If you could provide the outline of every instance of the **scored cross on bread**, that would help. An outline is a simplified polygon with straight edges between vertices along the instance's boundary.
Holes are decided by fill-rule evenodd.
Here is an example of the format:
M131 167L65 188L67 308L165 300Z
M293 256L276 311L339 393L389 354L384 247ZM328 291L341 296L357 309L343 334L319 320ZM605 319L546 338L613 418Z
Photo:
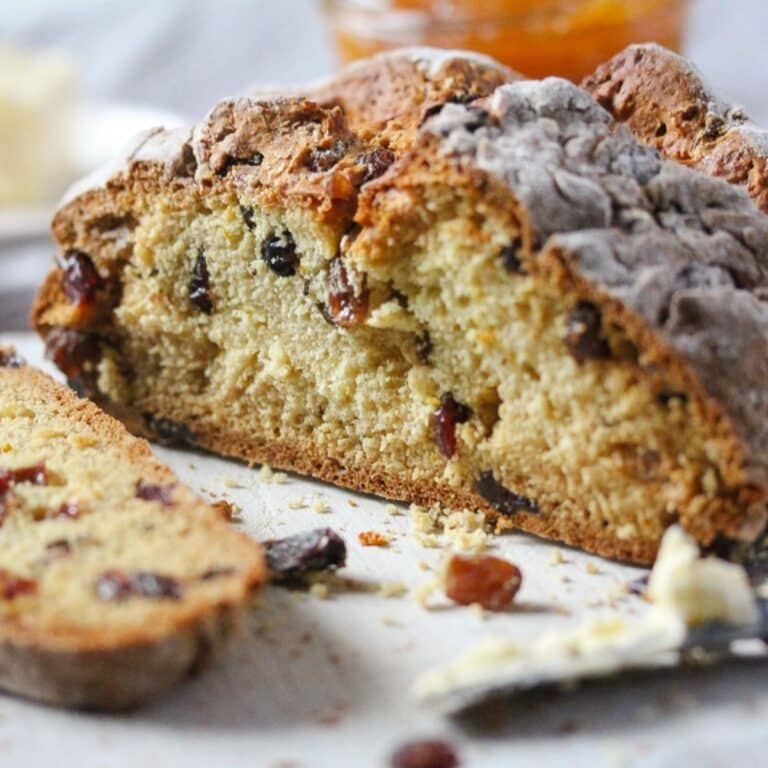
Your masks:
M0 688L49 703L82 708L116 710L134 707L207 665L223 649L249 606L251 593L266 577L261 546L230 528L218 512L177 481L173 473L153 457L146 442L130 435L118 422L39 371L28 366L11 349L0 347Z
M348 487L421 504L483 509L499 528L515 527L614 557L650 562L666 527L676 520L705 545L736 550L757 540L766 523L768 314L765 305L768 222L738 189L668 161L640 144L584 91L560 79L514 83L511 72L482 60L420 50L375 57L304 97L226 99L191 131L154 132L108 177L81 184L54 218L60 258L39 296L33 317L51 356L71 380L139 430L239 458L291 469ZM376 83L368 106L357 83Z

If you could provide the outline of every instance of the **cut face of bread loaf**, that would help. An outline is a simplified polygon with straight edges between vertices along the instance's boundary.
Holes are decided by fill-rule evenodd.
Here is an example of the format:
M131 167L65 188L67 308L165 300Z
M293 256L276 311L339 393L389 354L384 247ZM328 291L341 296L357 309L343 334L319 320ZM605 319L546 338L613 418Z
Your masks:
M136 427L250 461L264 461L346 486L420 504L481 508L502 527L516 527L613 557L650 562L666 527L677 520L704 545L755 541L764 527L768 454L766 365L768 324L764 302L768 222L738 189L659 158L637 142L583 91L562 80L505 84L469 105L442 90L446 105L392 116L393 131L377 106L373 130L360 103L350 107L354 122L347 122L343 109L302 98L225 101L190 133L156 133L104 184L81 192L60 209L53 224L61 254L39 297L33 316L53 358L68 375ZM439 79L446 64L424 69L403 53L423 94L425 78ZM463 65L464 77L493 82L472 63ZM399 59L390 55L362 68L390 68Z
M723 102L712 93L693 64L677 54L655 44L632 45L600 67L584 81L584 87L618 120L625 123L643 143L655 147L667 157L743 187L762 211L768 213L768 133L750 121L742 109Z
M52 704L92 709L118 710L135 706L206 665L221 650L247 608L252 590L263 580L265 571L260 545L235 531L152 456L147 443L128 434L123 426L42 373L25 365L11 350L0 348L0 688Z

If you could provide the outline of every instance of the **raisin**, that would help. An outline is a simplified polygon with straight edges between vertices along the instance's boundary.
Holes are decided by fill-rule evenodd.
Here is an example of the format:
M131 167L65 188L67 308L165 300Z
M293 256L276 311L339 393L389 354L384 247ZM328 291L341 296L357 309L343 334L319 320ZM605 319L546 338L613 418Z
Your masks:
M296 250L296 245L293 237L287 229L280 234L271 235L263 244L261 250L262 259L273 272L282 277L294 276L298 268L300 260Z
M484 555L471 556L455 555L449 561L445 575L445 592L448 598L461 605L479 604L487 610L496 611L502 610L511 604L521 585L522 577L519 568L506 560L496 557Z
M210 281L204 249L201 246L198 250L197 255L189 285L189 297L191 302L201 311L207 314L211 314L213 307L210 288Z
M138 481L135 494L137 498L148 501L156 501L167 507L174 507L173 494L177 484L162 485L145 483L142 481Z
M44 462L38 462L37 464L26 467L13 470L4 470L0 469L0 475L5 474L9 477L11 483L29 483L34 485L43 486L48 485L48 477L45 464Z
M55 512L54 518L59 519L76 519L80 517L81 513L81 509L79 503L75 500L71 500L62 503Z
M416 337L416 354L418 359L421 363L426 364L429 362L431 353L433 349L433 347L430 335L428 331L424 331L424 333Z
M522 247L522 239L518 237L513 242L506 246L502 247L499 253L502 263L506 271L513 274L520 274L524 272L519 256L520 251Z
M364 168L364 175L361 183L366 183L383 175L396 159L393 151L387 148L381 147L365 153L356 158L356 162Z
M69 328L59 327L52 329L45 338L46 358L52 361L69 379L75 379L83 375L87 367L91 366L98 362L101 352L99 341L96 336Z
M458 756L452 746L443 740L421 740L411 742L400 747L393 755L391 761L392 768L458 768L459 764Z
M58 539L48 543L45 548L44 562L48 563L61 558L68 557L72 551L72 547L69 541L65 539Z
M140 571L129 574L116 570L110 570L104 572L96 581L94 587L96 595L100 600L107 602L121 602L133 597L140 597L158 599L180 600L182 594L182 588L178 581L170 577L148 572Z
M499 511L504 515L511 516L519 512L540 513L539 508L535 501L508 489L498 482L491 471L486 471L481 473L479 478L475 485L476 491Z
M433 414L433 425L434 437L440 451L445 457L450 458L455 454L457 447L456 428L457 424L465 423L470 419L472 411L469 407L455 400L451 392L441 395L440 405Z
M217 176L224 177L234 166L247 166L258 167L262 165L264 159L264 155L258 151L254 151L249 157L242 157L228 156L217 172Z
M12 507L6 498L10 492L13 485L20 483L30 483L36 485L46 485L48 481L48 477L44 462L40 462L32 466L11 470L0 468L0 527L4 522L6 517Z
M676 401L683 405L689 400L685 393L677 391L662 391L657 396L657 401L662 405L667 406Z
M23 367L26 363L25 359L19 355L11 348L0 348L0 368L16 368Z
M329 267L329 289L327 307L327 320L335 325L347 328L358 325L364 321L367 316L369 307L369 291L364 286L359 294L356 294L343 260L338 256L331 260Z
M211 568L203 572L199 577L200 580L207 581L222 577L233 575L236 571L236 569L229 567L214 567L216 568Z
M347 144L341 139L337 139L330 147L320 148L315 148L310 151L306 159L306 166L313 172L321 172L328 171L340 161L346 153L347 149Z
M346 561L346 546L344 540L330 528L320 528L281 539L264 542L267 564L274 578L291 579L307 573L339 568L344 566Z
M61 286L70 303L80 308L84 308L93 304L97 293L106 286L106 281L101 276L96 268L90 255L77 249L73 249L66 252L61 260L60 265L62 271Z
M579 365L591 359L608 359L611 355L610 347L602 334L602 320L600 310L589 302L581 302L569 313L564 341L569 351Z
M0 598L7 600L12 600L20 596L34 594L37 590L37 581L18 576L4 569L0 569Z
M197 440L196 436L192 430L184 424L166 418L154 416L145 412L144 417L148 427L157 441L167 445L192 446L197 445Z
M253 230L255 226L254 215L254 211L253 207L240 205L239 208L244 221L246 225L249 230Z

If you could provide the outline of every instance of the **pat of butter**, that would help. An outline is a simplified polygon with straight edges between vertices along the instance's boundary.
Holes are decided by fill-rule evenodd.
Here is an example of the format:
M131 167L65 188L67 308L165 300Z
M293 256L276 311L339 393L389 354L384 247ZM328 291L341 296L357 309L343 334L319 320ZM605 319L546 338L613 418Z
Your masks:
M665 533L657 559L649 580L649 593L655 608L669 612L679 617L689 626L704 622L717 621L734 625L750 625L756 623L759 617L756 599L742 566L712 557L701 558L696 542L678 526L673 526Z

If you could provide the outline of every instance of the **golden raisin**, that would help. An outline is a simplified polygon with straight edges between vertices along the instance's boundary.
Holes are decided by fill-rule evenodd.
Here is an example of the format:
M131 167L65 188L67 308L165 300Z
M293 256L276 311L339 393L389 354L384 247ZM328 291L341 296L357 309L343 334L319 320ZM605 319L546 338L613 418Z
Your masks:
M445 592L448 598L461 605L479 604L487 610L496 611L502 610L512 603L521 585L522 577L520 570L513 564L501 558L485 555L467 556L454 554L447 566L445 580Z

